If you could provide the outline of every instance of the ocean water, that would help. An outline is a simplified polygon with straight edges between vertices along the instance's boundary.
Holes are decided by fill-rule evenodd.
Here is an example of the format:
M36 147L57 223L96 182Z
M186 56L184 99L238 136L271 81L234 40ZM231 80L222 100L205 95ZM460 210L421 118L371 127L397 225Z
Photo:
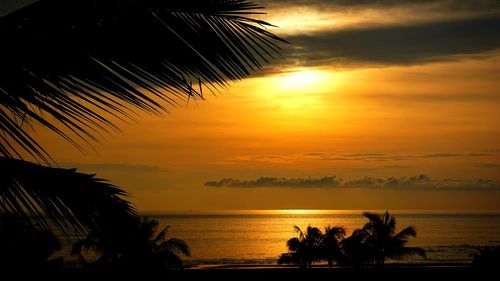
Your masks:
M328 225L345 227L349 235L354 230L363 226L367 219L362 216L362 211L297 211L232 211L210 212L177 212L151 213L146 215L159 221L162 228L170 224L169 237L175 237L185 240L192 249L192 257L187 259L186 263L191 265L214 264L275 264L280 253L286 252L286 241L296 235L292 226L296 225L304 229L309 225L322 228ZM471 261L471 254L476 253L478 248L485 246L500 245L500 213L484 212L450 212L394 211L397 221L397 226L399 230L412 224L417 230L417 237L411 239L409 245L423 247L427 252L427 259L417 258L406 259L398 262L409 263L462 263Z

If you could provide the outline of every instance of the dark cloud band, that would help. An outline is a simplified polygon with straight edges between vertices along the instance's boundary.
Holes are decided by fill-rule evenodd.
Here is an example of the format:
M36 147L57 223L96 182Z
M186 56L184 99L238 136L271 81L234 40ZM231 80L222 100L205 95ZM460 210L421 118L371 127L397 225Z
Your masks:
M480 179L476 180L460 180L454 179L434 180L425 175L419 175L419 176L395 178L397 177L381 178L365 177L357 179L345 180L337 176L333 176L318 178L290 178L268 177L261 177L255 180L243 180L230 178L222 179L218 181L210 181L205 183L205 186L212 187L247 188L258 188L262 187L273 188L318 188L341 189L353 188L372 189L420 190L460 191L500 191L500 181Z
M477 10L494 9L500 7L500 3L495 0L257 0L267 8L277 8L303 6L311 6L321 8L357 7L363 6L374 7L387 7L407 5L411 5L440 4L448 10L452 9L469 10Z
M300 34L286 37L292 44L274 67L279 68L293 66L301 66L308 67L331 65L345 66L365 64L378 65L406 65L427 63L437 61L453 60L463 56L475 55L499 49L500 45L500 16L489 17L447 22L439 22L407 26L392 26L363 29L351 29L317 32L309 34Z

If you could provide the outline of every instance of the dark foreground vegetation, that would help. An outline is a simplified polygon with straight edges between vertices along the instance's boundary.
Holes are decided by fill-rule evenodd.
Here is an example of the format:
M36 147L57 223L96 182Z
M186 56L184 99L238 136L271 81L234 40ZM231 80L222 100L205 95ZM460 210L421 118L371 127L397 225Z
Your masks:
M59 249L61 237L70 237L74 241L73 252L80 260L77 270L106 272L143 271L161 272L182 267L181 256L189 256L189 248L182 240L166 237L167 229L159 230L157 222L141 218L128 200L126 192L103 179L71 169L62 169L40 142L36 130L43 129L56 134L82 152L88 150L106 134L119 131L116 121L127 123L135 118L140 111L156 114L166 112L168 107L185 104L191 100L204 100L204 93L216 94L231 82L241 80L280 54L279 42L286 42L265 29L272 25L254 17L264 8L252 1L242 0L40 0L36 1L9 1L3 6L10 8L0 18L0 59L0 240L0 271L11 270L17 273L32 273L49 270L69 270L62 258L53 258L52 254ZM88 250L97 256L91 260L85 257Z
M330 269L335 262L338 265L346 265L358 268L369 266L374 266L379 268L384 267L386 259L400 260L408 256L417 255L426 258L425 252L422 248L416 247L406 247L409 237L416 237L416 231L414 227L410 226L405 228L399 232L396 232L396 218L387 212L381 215L367 212L363 215L369 220L362 228L354 230L350 237L345 237L346 231L342 226L338 226L334 227L330 226L325 227L323 232L319 228L310 226L303 232L299 227L295 226L298 236L287 241L287 246L289 251L281 255L277 264L293 264L298 265L303 268L311 268L314 262L327 261Z
M128 222L121 222L114 228L109 227L91 231L87 236L75 242L72 247L72 255L77 256L79 261L69 263L65 262L62 257L52 256L55 252L61 248L61 241L50 231L35 227L14 214L2 214L0 218L0 269L20 271L24 269L30 271L35 270L39 272L68 272L95 273L118 272L153 272L160 273L175 269L182 269L182 256L190 256L190 248L183 240L175 238L167 238L168 227L158 231L158 221L147 218L130 217ZM84 258L90 254L91 260Z

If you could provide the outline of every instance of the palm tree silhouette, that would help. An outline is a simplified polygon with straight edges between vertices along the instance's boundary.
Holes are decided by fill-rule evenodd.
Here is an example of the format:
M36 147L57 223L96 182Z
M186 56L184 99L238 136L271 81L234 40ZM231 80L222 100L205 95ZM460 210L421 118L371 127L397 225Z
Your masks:
M322 245L322 255L327 261L330 268L333 266L333 262L341 260L342 254L341 243L345 237L345 229L342 227L337 227L327 226L324 230Z
M321 260L323 238L323 234L319 228L315 227L308 226L305 233L297 226L293 227L297 233L298 237L292 238L287 241L288 252L281 254L278 260L278 264L295 264L299 265L303 268L311 268L313 262Z
M406 247L409 237L416 237L416 229L412 226L407 227L396 234L396 221L395 217L387 212L381 215L369 212L365 212L363 215L369 220L357 235L363 238L361 241L365 243L376 266L383 268L386 258L395 259L400 259L410 255L418 255L425 258L425 252L422 248L416 247Z
M204 100L204 92L216 93L229 85L227 81L236 81L247 76L279 52L278 42L283 41L265 29L269 23L253 18L261 7L247 0L210 0L206 1L188 0L73 0L39 0L0 18L0 30L2 37L0 48L0 153L2 167L15 163L16 169L5 169L0 176L0 215L10 211L19 214L30 224L32 215L38 219L38 224L45 228L50 222L65 231L82 236L100 226L107 225L100 216L108 210L105 205L99 205L102 209L95 209L95 204L87 202L79 203L75 198L81 195L86 199L116 201L110 205L123 207L121 215L126 222L138 215L123 198L123 191L98 179L70 170L62 170L21 161L30 159L53 166L55 162L37 140L34 133L39 126L50 130L81 150L102 138L104 134L120 130L113 120L133 120L137 109L155 114L167 111L166 106L176 106L192 99ZM33 175L41 175L43 170L51 175L40 182L31 180ZM52 190L54 181L57 188Z
M159 223L155 220L146 218L137 221L134 226L120 227L114 231L118 233L104 231L92 231L86 238L75 243L72 250L72 254L79 256L84 265L90 265L83 255L85 251L90 251L99 255L98 259L92 263L93 267L110 269L114 268L130 270L141 269L153 269L158 270L176 268L182 268L183 263L180 256L190 256L190 249L185 241L175 238L166 239L169 226L158 232Z
M142 224L148 226L145 228L150 230L150 240L153 263L157 264L159 266L166 266L167 268L178 267L182 268L183 264L180 256L184 256L189 257L191 254L190 249L186 242L180 239L176 238L171 238L167 239L166 237L170 226L166 227L155 236L154 235L158 227L158 222L154 220L150 220L144 219Z

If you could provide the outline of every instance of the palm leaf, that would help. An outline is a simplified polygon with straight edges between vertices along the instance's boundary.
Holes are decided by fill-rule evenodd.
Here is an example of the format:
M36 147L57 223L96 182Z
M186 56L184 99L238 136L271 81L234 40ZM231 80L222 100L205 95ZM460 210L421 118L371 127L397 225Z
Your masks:
M160 243L159 250L161 252L167 251L177 255L190 256L191 254L190 248L186 242L180 239L176 238L171 238L161 244Z
M153 241L155 244L159 244L163 242L164 241L170 227L169 225L168 225L155 237Z
M303 232L300 228L299 226L294 226L294 229L297 234L299 238L297 239L303 240L305 238L305 234Z
M409 226L402 230L397 234L394 237L394 239L402 241L407 241L410 236L415 237L417 233L415 227L411 226Z
M379 214L368 212L364 212L363 215L364 216L369 220L369 223L374 224L381 224L383 223L383 219Z
M345 228L341 226L336 226L338 227L332 226L326 226L324 230L324 236L328 238L332 238L336 239L341 240L343 239L346 233Z
M116 119L126 121L134 118L134 108L159 115L168 105L175 106L190 99L203 99L203 88L213 92L228 85L228 81L243 79L279 52L278 43L284 41L264 29L271 24L250 17L259 13L260 6L246 0L172 0L168 1L152 0L137 1L133 0L42 0L1 18L0 29L3 39L0 45L0 129L0 155L19 158L29 155L33 158L50 162L50 156L30 133L39 126L46 127L81 149L85 149L83 144L98 141L105 134L118 130Z
M16 213L24 217L26 221L32 222L46 229L51 229L55 227L66 234L85 235L91 229L99 229L104 226L118 224L134 219L136 212L129 202L122 198L127 194L122 190L94 176L76 172L75 169L50 168L20 160L0 157L0 206L0 214Z
M302 244L302 241L304 240L295 237L290 239L287 242L287 246L289 250L290 251L294 252L299 250Z
M154 243L158 239L159 241L160 237L162 240L163 238L159 236L163 235L161 234L165 235L167 230L169 226L168 226L162 231L158 235L154 240L153 238L156 233L159 226L159 224L157 220L152 219L148 217L144 217L136 224L138 224L138 228L139 232L142 237L147 237L148 239L152 238Z

